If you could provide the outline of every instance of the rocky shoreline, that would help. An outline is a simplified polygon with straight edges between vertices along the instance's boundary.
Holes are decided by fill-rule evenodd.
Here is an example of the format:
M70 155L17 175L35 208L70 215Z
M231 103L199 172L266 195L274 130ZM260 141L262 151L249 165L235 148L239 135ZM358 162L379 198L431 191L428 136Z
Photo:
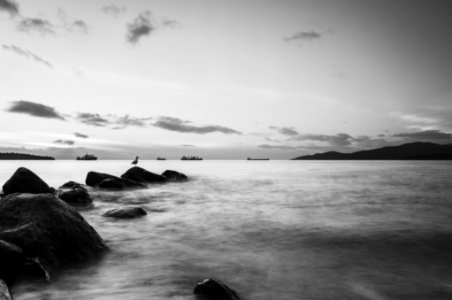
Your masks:
M65 183L57 189L51 187L32 171L22 167L17 169L15 173L3 184L3 192L0 196L0 300L9 300L13 298L8 288L19 278L25 276L37 277L49 282L54 271L74 263L84 262L101 257L108 249L102 238L97 232L80 214L77 210L81 208L88 209L93 206L93 200L89 191L98 190L114 191L123 190L144 189L153 184L163 184L169 182L180 182L187 181L188 177L184 174L173 170L167 170L161 174L156 174L135 165L119 177L109 174L91 171L86 176L85 184L71 181ZM239 300L237 293L219 280L207 279L195 285L193 293L203 299L220 300ZM126 206L105 212L102 216L110 218L126 219L144 217L148 214L143 208L136 206Z

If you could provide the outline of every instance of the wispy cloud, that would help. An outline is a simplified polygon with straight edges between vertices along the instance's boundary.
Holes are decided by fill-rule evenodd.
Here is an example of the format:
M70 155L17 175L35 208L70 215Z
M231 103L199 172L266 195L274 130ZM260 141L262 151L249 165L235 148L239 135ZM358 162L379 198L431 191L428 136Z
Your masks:
M276 145L262 144L257 146L260 148L269 150L273 149L282 150L297 150L302 148L304 147L299 146L281 145Z
M299 134L296 130L295 128L291 127L285 127L269 126L269 128L277 131L281 134L283 135L290 136L295 136Z
M31 116L45 118L65 120L65 119L60 113L55 110L55 108L38 103L24 100L20 100L18 101L13 101L10 106L6 111L10 112L27 114Z
M0 10L6 11L7 12L13 16L19 14L19 8L16 2L15 1L7 0L0 0Z
M53 68L52 64L48 61L42 58L30 51L19 47L14 45L1 45L4 50L10 51L21 56L34 60L34 61L45 65L50 68Z
M62 26L66 31L71 32L77 31L81 33L88 33L89 26L86 22L80 19L71 19L66 12L66 11L59 7L58 12L58 18L61 20Z
M85 139L89 138L89 137L88 135L76 132L74 134L75 137Z
M104 127L109 125L110 124L109 120L101 116L100 114L96 113L79 113L74 117L79 121L87 125L99 127Z
M129 126L142 127L146 127L147 125L146 121L153 119L150 117L141 118L137 117L133 117L128 115L121 116L113 115L101 115L97 113L91 113L83 112L81 113L77 113L74 118L78 121L84 124L92 126L101 127L110 127L113 129L123 129Z
M157 121L152 124L153 126L164 129L172 131L188 133L204 134L209 133L218 132L226 134L235 134L239 135L243 133L227 127L215 125L210 125L200 126L192 125L191 121L182 120L177 118L169 117L160 117Z
M55 30L55 27L51 22L41 18L24 18L19 22L18 27L18 29L24 32L31 32L35 31L40 33L43 34L53 34L55 33L54 28Z
M302 134L291 137L291 140L304 141L304 140L317 141L326 142L334 146L346 146L351 144L353 140L352 136L346 133L339 133L335 135L315 134Z
M55 144L64 145L66 145L71 146L75 144L76 143L72 140L65 140L59 139L52 142Z
M126 12L127 10L128 9L124 6L119 6L112 4L104 6L101 9L104 13L109 14L115 16L117 16Z
M450 133L443 132L439 130L425 130L423 131L413 132L399 133L392 135L395 137L399 137L418 140L447 140L452 138L452 134Z
M305 40L310 41L317 40L322 38L322 33L319 32L314 30L310 30L308 31L300 31L295 33L290 36L284 38L285 41L288 42L299 40Z
M139 14L132 22L126 25L127 32L126 37L127 41L132 44L136 44L142 37L149 35L156 29L156 25L154 20L150 11L144 11Z

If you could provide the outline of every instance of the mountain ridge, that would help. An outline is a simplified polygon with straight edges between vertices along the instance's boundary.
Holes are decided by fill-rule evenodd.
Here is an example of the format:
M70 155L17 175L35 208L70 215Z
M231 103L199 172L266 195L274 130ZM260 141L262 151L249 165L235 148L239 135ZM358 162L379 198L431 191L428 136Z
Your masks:
M443 145L429 142L414 142L399 145L397 146L387 146L379 148L367 150L362 150L350 153L344 153L332 151L310 155L299 156L292 159L293 160L452 160L452 144Z

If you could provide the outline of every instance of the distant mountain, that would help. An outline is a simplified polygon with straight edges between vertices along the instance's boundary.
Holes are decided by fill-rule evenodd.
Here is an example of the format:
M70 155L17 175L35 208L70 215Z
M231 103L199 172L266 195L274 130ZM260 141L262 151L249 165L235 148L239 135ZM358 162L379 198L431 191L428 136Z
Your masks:
M55 158L48 156L40 156L28 154L18 153L0 153L0 160L55 160Z
M390 146L371 150L367 150L350 153L343 153L331 151L332 152L318 153L312 155L300 156L292 159L295 160L452 160L452 144L443 145L425 142L416 142L399 145L400 146Z

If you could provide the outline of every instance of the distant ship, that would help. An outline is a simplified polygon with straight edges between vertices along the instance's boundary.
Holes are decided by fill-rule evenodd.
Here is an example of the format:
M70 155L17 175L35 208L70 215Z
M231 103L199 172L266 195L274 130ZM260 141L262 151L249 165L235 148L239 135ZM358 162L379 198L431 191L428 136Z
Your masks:
M184 156L180 159L183 160L203 160L203 158L195 156Z
M84 156L78 157L77 156L76 160L97 160L97 157L95 155L89 154L85 154Z
M166 158L161 157L157 157L157 160L166 160Z
M269 160L269 158L251 158L249 157L245 160Z

